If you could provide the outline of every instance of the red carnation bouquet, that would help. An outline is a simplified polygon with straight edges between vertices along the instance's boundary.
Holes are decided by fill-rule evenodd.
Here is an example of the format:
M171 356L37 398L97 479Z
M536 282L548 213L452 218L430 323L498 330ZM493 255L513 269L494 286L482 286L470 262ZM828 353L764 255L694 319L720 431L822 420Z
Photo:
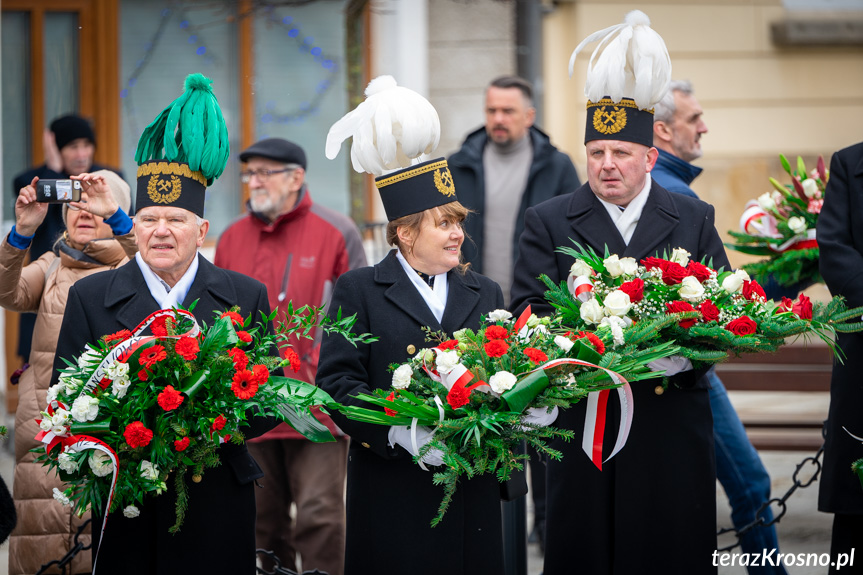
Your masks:
M180 529L189 500L185 479L187 470L195 483L205 479L205 470L219 464L219 444L227 442L242 443L244 430L255 416L275 417L288 423L313 442L332 441L331 433L311 415L310 407L331 402L329 396L308 383L272 374L285 366L296 372L300 361L293 349L283 347L291 335L305 336L319 321L325 331L340 333L354 342L373 340L366 334L358 336L349 332L355 318L325 318L317 308L305 307L295 312L289 307L286 322L278 325L274 334L268 327L275 317L243 318L234 310L215 314L214 324L198 326L190 312L181 309L157 311L146 319L133 333L127 330L107 335L90 345L62 371L58 383L49 389L38 437L46 446L39 460L69 484L63 492L55 488L55 497L81 514L91 509L98 513L122 509L126 517L136 517L145 497L160 495L169 481L173 481L177 497L174 533ZM276 347L281 347L286 359L279 358Z
M860 320L863 308L846 309L842 298L838 296L828 303L813 303L802 293L793 301L785 297L781 302L766 299L762 287L743 270L729 271L712 269L711 264L689 260L690 253L676 248L670 256L644 258L640 261L606 253L603 257L576 244L576 248L562 247L558 251L573 257L574 261L567 282L556 286L546 275L542 278L550 290L545 295L557 310L561 324L576 329L593 330L609 345L623 354L673 341L680 348L678 354L696 364L721 362L731 354L767 351L774 351L792 336L819 337L838 354L834 341L835 331L850 332L863 330Z
M623 447L631 418L628 382L660 376L646 368L647 363L676 353L677 348L669 342L625 356L610 350L595 333L566 331L553 318L538 318L528 309L517 319L505 310L496 310L486 315L479 330L463 329L451 335L426 330L429 345L406 363L392 366L392 388L358 396L370 407L332 406L354 420L389 426L426 426L435 430L432 441L416 449L415 461L423 468L434 472L432 480L444 488L443 498L432 526L441 522L461 477L492 473L502 482L509 480L513 472L522 469L527 456L519 452L520 442L525 441L549 457L559 460L561 453L547 445L552 438L572 438L574 432L536 423L556 408L565 408L592 394L598 404L607 401L608 390L617 388L623 411L617 445ZM441 450L443 466L427 469L421 459L432 450ZM597 460L593 444L585 450L601 469L601 438Z

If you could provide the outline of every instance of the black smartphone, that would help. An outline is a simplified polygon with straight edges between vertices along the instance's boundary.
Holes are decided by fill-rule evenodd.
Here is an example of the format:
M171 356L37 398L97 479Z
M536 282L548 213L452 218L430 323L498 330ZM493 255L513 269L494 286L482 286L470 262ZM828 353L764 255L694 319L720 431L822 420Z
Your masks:
M36 185L36 194L38 202L49 203L61 203L76 202L80 201L82 187L80 181L68 179L40 179Z

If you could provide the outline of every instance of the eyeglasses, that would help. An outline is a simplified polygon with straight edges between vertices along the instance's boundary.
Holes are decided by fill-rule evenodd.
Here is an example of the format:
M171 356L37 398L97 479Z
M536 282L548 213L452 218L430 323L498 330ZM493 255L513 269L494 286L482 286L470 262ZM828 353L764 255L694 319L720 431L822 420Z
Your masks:
M294 171L297 168L282 168L284 169L273 170L263 169L252 171L241 172L241 182L245 184L249 184L253 176L256 176L260 182L265 183L272 175L282 173Z

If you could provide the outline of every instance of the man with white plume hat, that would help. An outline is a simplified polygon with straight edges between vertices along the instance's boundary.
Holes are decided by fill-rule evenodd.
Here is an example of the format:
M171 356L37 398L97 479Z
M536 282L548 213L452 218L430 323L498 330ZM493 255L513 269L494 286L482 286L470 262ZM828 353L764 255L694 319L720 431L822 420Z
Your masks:
M641 573L686 574L715 573L715 471L711 417L706 379L686 361L671 361L659 367L669 376L667 386L633 385L634 413L628 442L613 459L607 459L615 443L607 440L596 465L586 454L593 446L584 447L579 435L615 437L621 408L610 400L605 415L608 428L585 427L587 400L563 411L554 425L576 431L576 441L552 444L565 454L561 461L549 461L544 575L587 573L592 575ZM535 313L551 313L552 308L543 298L545 288L537 278L546 273L556 284L567 279L573 259L554 250L573 243L639 260L678 248L688 251L692 260L711 258L715 268L729 264L715 226L713 208L700 200L670 193L650 179L658 154L653 146L653 106L666 92L672 70L663 39L650 28L647 16L636 10L627 15L624 23L591 35L577 47L570 62L570 71L577 53L589 42L600 41L590 60L585 94L588 98L585 140L589 183L570 194L550 200L527 210L512 291L512 309L517 313L530 304Z

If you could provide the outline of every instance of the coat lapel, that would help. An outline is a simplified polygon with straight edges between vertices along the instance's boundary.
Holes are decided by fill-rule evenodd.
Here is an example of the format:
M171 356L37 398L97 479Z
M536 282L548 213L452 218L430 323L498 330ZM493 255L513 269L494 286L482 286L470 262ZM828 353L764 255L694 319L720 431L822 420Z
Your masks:
M657 248L663 244L679 224L679 214L672 200L670 193L653 182L651 188L650 193L634 233L628 245L622 252L622 256L633 257L637 259L654 255Z
M116 319L126 329L133 330L147 316L158 309L158 304L150 293L136 260L134 258L127 263L116 269L115 273L111 274L110 285L106 291L104 306L107 310L117 306Z
M385 298L420 324L436 330L442 330L440 325L417 290L406 275L395 255L395 250L392 250L380 263L375 266L375 281L380 284L387 285L384 292Z
M610 253L622 254L626 246L623 239L605 208L596 197L589 185L586 184L574 192L568 207L567 217L576 237L581 236L586 244L591 246L602 256L606 247Z
M199 266L197 274L184 300L182 305L187 308L197 300L198 302L194 310L194 314L199 321L203 320L209 323L213 320L213 311L223 312L239 301L232 282L226 277L224 272L211 263L202 256L198 254Z
M475 277L460 273L458 270L452 270L447 274L448 284L448 290L447 303L441 324L445 332L450 335L468 323L468 319L480 300L479 283Z

